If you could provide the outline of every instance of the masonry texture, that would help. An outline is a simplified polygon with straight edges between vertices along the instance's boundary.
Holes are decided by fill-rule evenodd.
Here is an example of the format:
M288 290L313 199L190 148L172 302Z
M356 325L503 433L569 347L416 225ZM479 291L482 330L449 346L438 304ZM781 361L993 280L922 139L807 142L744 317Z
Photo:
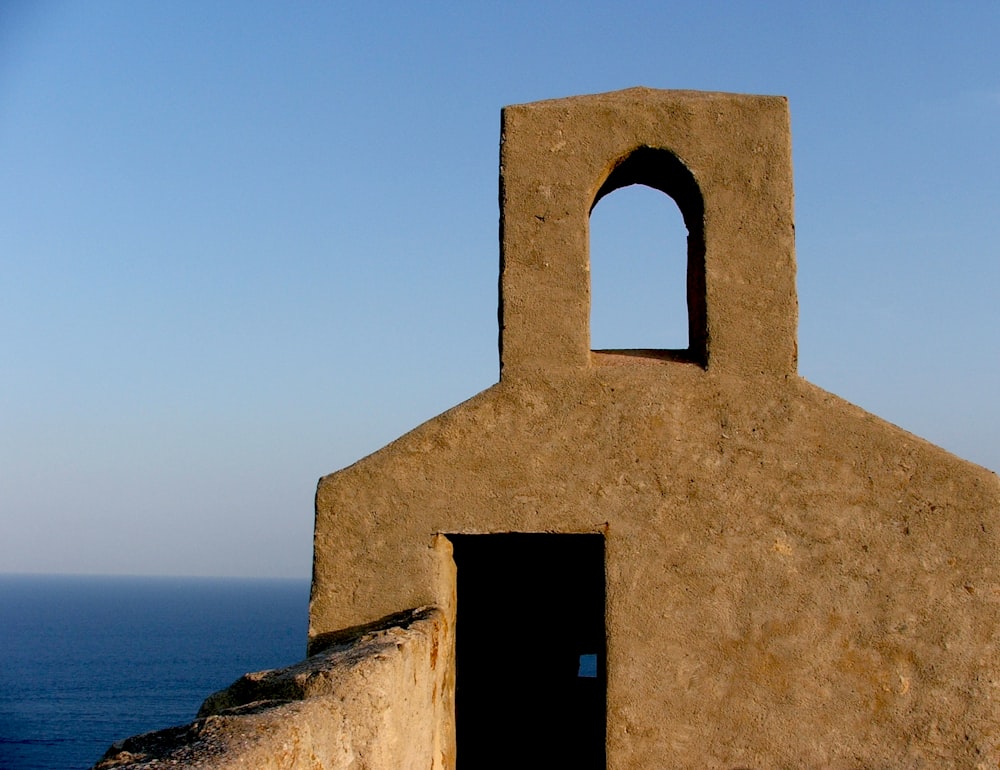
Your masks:
M398 614L370 627L349 630L326 640L326 647L293 667L249 674L206 700L194 724L131 737L112 746L93 770L153 770L175 767L219 770L442 770L454 761L450 747L439 745L435 725L448 719L452 683L444 681L445 667L437 664L442 643L449 633L441 611L422 607L414 612Z
M449 534L528 532L601 534L605 537L606 739L608 768L997 767L1000 757L998 630L1000 626L1000 485L996 477L808 383L797 375L793 197L788 107L784 98L640 89L509 107L503 111L501 158L501 382L350 467L322 479L318 487L310 635L316 637L410 608L434 604L462 629ZM691 347L685 351L591 351L589 341L588 214L601 195L632 182L646 184L674 197L689 227L688 284ZM517 607L507 607L508 623L518 625Z

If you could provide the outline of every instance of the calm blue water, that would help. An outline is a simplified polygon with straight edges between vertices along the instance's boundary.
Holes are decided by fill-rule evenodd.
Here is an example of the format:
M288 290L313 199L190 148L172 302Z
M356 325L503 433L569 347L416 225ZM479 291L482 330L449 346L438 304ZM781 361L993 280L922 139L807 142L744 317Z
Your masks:
M0 770L83 770L96 762L113 741L129 735L191 721L204 698L246 672L287 665L304 658L309 584L307 580L274 580L0 575Z

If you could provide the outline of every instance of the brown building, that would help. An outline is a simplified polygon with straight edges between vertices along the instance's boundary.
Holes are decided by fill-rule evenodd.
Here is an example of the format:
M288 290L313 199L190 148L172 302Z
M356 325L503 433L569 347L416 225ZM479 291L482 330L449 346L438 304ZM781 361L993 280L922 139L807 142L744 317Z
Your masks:
M793 201L788 108L784 98L639 89L510 107L503 112L501 163L500 383L320 482L317 494L309 660L288 669L251 674L207 700L195 724L128 740L111 748L99 768L426 770L509 768L655 770L662 768L997 768L1000 764L1000 556L1000 484L995 474L962 460L802 380L797 373ZM685 350L590 350L588 216L602 195L629 184L646 184L674 198L689 230L687 278L689 345Z
M508 107L503 113L501 148L500 383L318 484L311 638L415 607L436 605L457 634L458 761L461 768L572 766L638 768L695 767L997 767L1000 756L998 630L1000 626L1000 485L995 474L962 460L804 381L797 373L793 196L788 108L785 98L639 89ZM674 198L688 228L689 347L685 350L590 350L588 216L602 195L630 184L646 184ZM436 724L450 763L451 694L445 693ZM450 640L439 663L452 682Z

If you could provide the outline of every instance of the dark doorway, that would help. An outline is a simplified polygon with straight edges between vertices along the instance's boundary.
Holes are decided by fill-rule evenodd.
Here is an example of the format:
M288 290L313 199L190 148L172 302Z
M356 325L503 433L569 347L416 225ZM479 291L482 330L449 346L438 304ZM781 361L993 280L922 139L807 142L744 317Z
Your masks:
M456 679L457 762L458 770L489 770L499 768L605 770L605 725L606 717L604 536L600 535L512 534L451 536L457 568Z

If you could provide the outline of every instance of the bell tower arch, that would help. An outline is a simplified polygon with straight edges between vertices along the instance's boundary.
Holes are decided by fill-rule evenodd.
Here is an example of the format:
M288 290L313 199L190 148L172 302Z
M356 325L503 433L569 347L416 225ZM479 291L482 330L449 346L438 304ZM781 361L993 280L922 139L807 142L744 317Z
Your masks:
M501 146L501 290L500 319L501 377L529 377L540 371L579 370L621 359L590 351L589 318L590 302L588 217L596 201L615 189L638 182L661 190L677 202L689 231L687 291L691 345L684 356L667 351L629 351L632 364L675 359L739 376L783 377L797 372L797 303L795 280L792 171L787 102L784 98L633 89L618 92L507 107L503 112Z

